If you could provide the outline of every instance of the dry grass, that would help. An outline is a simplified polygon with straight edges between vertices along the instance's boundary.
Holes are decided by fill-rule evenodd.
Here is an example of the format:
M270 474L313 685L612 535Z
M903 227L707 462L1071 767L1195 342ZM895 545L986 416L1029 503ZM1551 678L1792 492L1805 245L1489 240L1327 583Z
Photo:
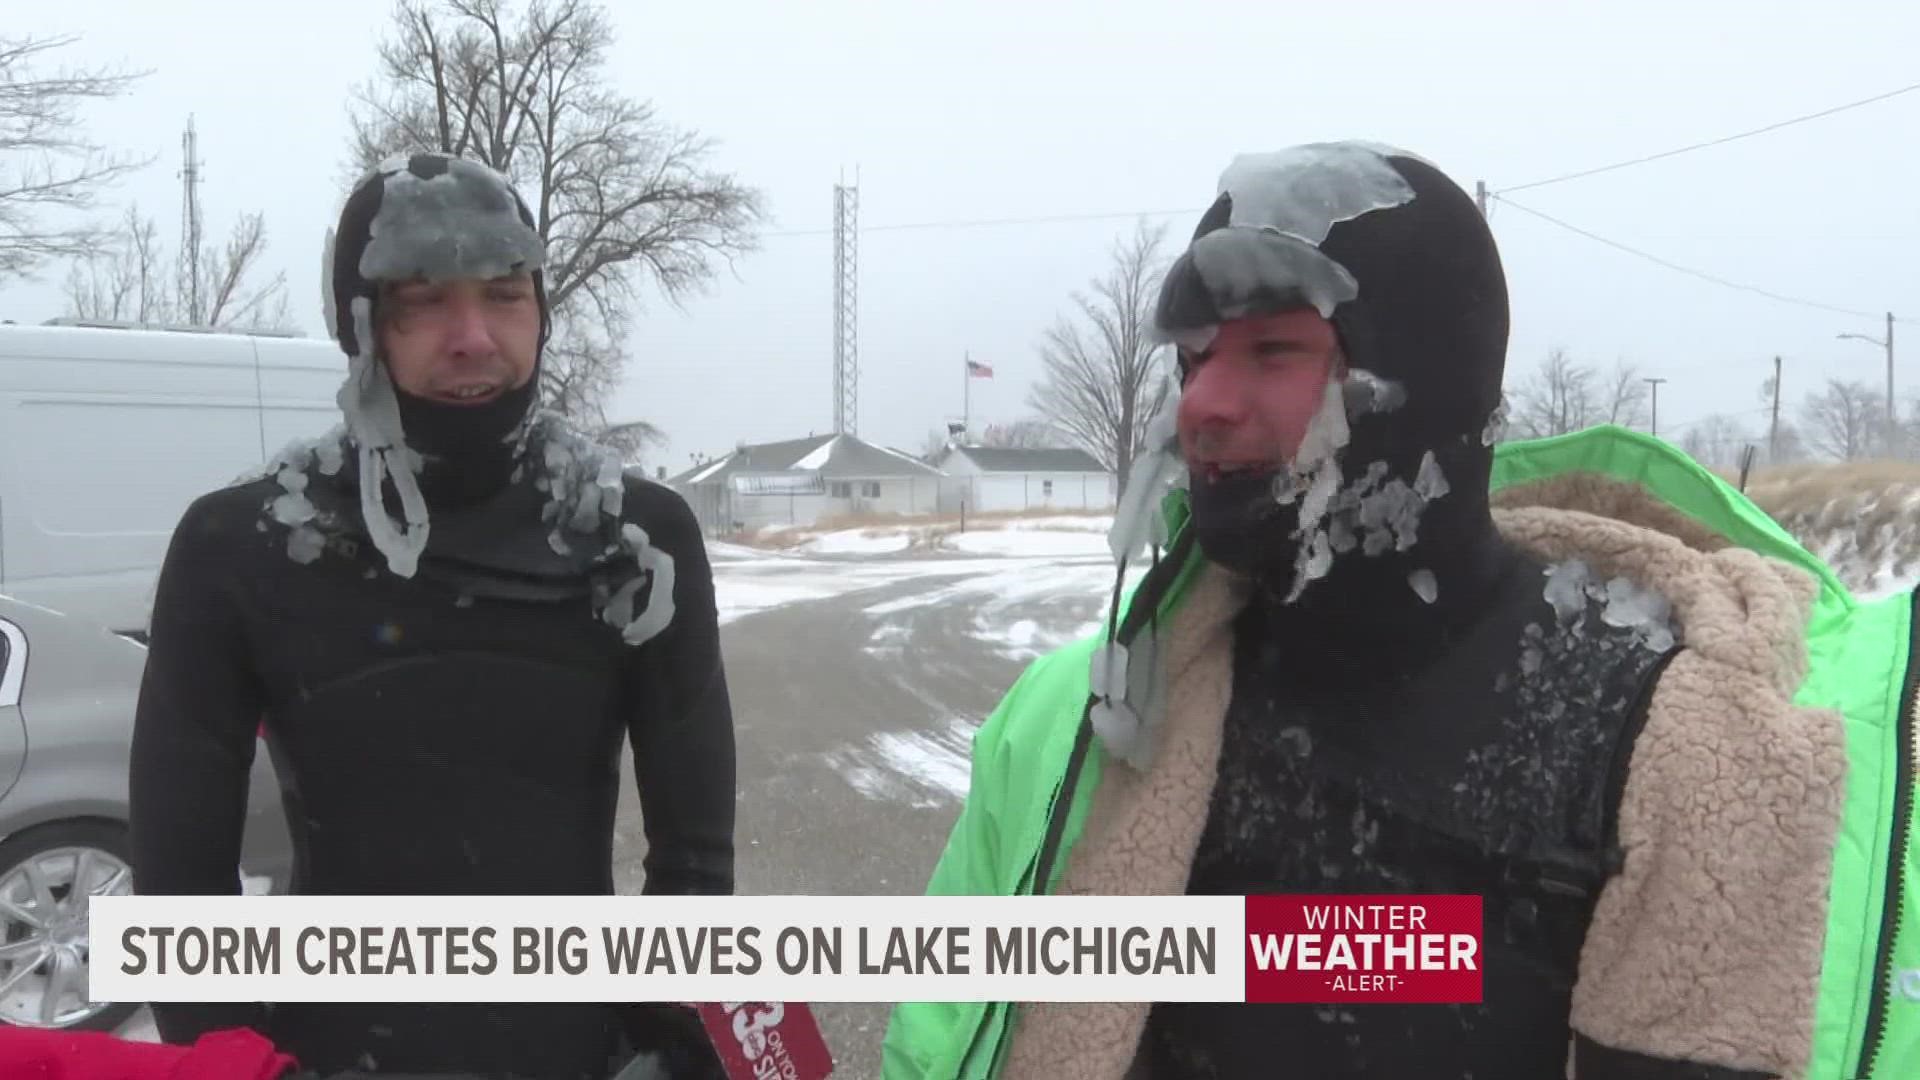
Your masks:
M1920 562L1920 463L1891 460L1868 460L1843 463L1802 463L1755 470L1749 478L1746 494L1806 547L1829 562L1853 588L1875 588L1874 576L1883 568L1900 577L1914 576ZM1724 477L1737 483L1737 472L1717 470Z

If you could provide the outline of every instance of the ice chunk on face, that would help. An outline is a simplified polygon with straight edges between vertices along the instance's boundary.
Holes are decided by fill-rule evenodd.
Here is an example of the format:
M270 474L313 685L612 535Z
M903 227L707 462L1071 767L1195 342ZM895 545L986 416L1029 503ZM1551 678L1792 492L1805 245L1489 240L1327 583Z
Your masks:
M1586 603L1585 591L1591 572L1583 560L1571 559L1549 566L1545 573L1547 581L1544 591L1545 598L1554 609L1559 620L1564 623L1577 617L1584 610Z
M1331 318L1338 306L1358 296L1358 284L1349 271L1310 243L1276 231L1225 227L1200 237L1189 248L1194 269L1209 293L1214 309L1227 321L1246 317L1260 305L1270 305L1275 294L1292 294L1311 306L1324 318Z
M1409 576L1409 584L1425 603L1432 604L1437 600L1437 580L1432 571L1424 568L1412 572Z
M1384 379L1367 370L1355 368L1348 372L1344 385L1344 393L1349 416L1357 417L1368 414L1392 412L1406 403L1407 395L1404 386L1400 383Z
M1297 555L1295 579L1285 602L1291 603L1297 600L1311 582L1326 576L1331 570L1333 557L1327 533L1317 529L1303 542Z
M1503 394L1501 399L1489 416L1481 436L1483 446L1493 446L1505 439L1507 433L1509 406L1506 398Z
M1445 495L1450 491L1450 487L1443 474L1432 451L1428 450L1424 455L1413 488L1414 492L1427 501L1433 501Z

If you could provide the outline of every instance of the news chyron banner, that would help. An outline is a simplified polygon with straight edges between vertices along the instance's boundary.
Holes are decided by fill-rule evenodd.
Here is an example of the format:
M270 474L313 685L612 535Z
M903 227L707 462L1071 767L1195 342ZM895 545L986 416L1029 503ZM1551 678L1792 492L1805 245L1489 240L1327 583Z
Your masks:
M97 1001L188 1002L668 1002L1133 1001L1345 1003L1456 1003L1481 1001L1481 902L1479 896L1295 896L1106 897L731 896L715 897L98 897L90 912L90 996Z

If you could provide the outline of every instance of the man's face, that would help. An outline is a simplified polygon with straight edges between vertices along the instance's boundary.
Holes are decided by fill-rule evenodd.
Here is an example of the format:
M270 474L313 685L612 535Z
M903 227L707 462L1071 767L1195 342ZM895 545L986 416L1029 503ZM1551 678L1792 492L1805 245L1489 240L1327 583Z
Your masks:
M524 273L490 280L416 281L390 286L383 295L379 335L383 356L393 380L402 391L421 398L454 405L479 405L526 384L534 373L539 345L540 313L531 274Z
M1182 352L1184 375L1177 417L1181 449L1190 469L1205 480L1218 480L1222 474L1241 469L1274 470L1289 462L1299 450L1311 420L1322 405L1327 381L1336 374L1339 361L1338 339L1331 324L1310 309L1224 323L1204 352Z

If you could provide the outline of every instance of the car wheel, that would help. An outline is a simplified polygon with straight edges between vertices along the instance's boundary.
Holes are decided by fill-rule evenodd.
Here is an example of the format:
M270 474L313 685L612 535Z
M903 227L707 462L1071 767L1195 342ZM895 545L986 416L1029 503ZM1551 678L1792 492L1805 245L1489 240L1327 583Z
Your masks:
M88 905L92 896L130 894L133 887L125 828L100 822L66 822L34 828L0 843L0 1022L13 1026L78 1030L113 1030L139 1009L139 1003L98 1003L88 1000L89 970Z

